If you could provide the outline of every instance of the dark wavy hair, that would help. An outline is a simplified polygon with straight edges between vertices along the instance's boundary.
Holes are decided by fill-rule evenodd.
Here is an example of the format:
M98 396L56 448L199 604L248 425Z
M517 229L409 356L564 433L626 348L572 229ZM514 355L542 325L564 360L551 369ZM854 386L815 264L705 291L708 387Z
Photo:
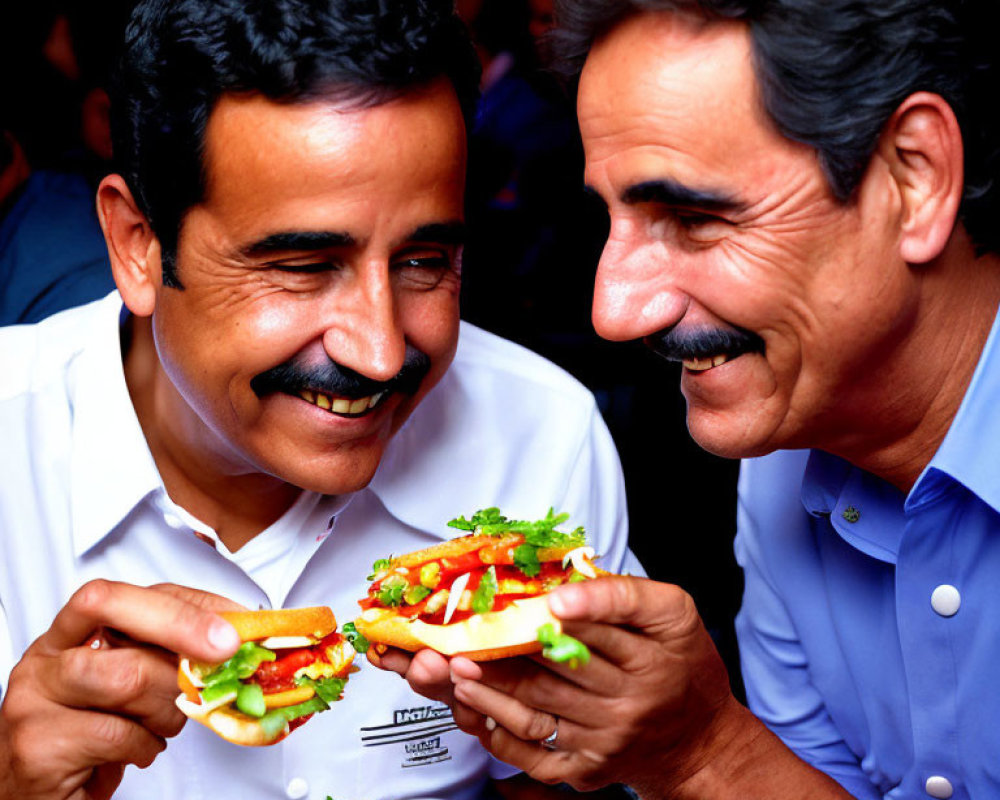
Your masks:
M444 75L453 83L469 129L478 95L479 64L462 22L453 13L452 0L143 0L136 6L127 29L124 52L112 86L112 134L116 169L123 175L161 244L164 285L181 288L176 269L177 242L184 214L205 196L204 137L209 116L220 97L227 93L257 92L277 102L307 102L321 97L365 107L381 104Z
M1000 116L996 111L1000 74L994 55L1000 22L1000 3L995 0L557 0L559 27L554 42L561 72L577 75L594 40L627 15L646 10L698 9L710 15L745 20L752 36L756 72L766 110L784 135L816 149L832 190L842 202L849 202L862 178L886 121L907 96L922 89L942 96L953 108L962 131L965 154L965 184L960 216L979 253L1000 251Z

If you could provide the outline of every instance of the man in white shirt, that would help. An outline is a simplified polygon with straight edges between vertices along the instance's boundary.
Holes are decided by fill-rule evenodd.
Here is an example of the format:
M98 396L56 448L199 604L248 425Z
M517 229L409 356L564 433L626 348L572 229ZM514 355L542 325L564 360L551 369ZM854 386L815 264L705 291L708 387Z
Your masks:
M115 150L121 172L102 181L97 204L120 294L32 325L1 330L0 468L0 797L451 797L476 798L489 780L513 774L455 727L446 708L418 697L392 675L366 669L352 677L345 700L279 745L260 751L235 748L200 727L184 725L174 705L176 652L211 661L226 658L238 646L233 629L210 611L234 602L250 607L330 605L343 623L355 614L373 560L444 539L448 518L496 504L515 517L542 515L551 504L588 528L608 570L638 569L626 548L623 488L615 450L587 392L546 361L458 321L466 125L476 96L474 60L448 0L392 3L277 0L247 8L240 2L148 0L135 10L116 99Z

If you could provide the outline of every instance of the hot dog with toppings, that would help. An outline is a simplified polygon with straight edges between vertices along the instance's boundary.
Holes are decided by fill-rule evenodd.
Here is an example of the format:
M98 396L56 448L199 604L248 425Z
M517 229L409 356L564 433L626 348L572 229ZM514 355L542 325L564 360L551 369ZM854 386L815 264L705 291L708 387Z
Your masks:
M376 561L369 579L373 581L365 598L359 602L363 610L354 626L370 642L415 651L427 646L446 655L462 655L477 660L489 660L544 650L561 661L585 661L589 654L583 645L562 634L560 621L550 613L545 595L561 583L593 579L604 573L592 565L593 550L586 545L582 527L568 533L555 529L569 517L550 510L544 519L533 522L509 520L494 507L449 522L449 526L468 531L466 535L407 555Z

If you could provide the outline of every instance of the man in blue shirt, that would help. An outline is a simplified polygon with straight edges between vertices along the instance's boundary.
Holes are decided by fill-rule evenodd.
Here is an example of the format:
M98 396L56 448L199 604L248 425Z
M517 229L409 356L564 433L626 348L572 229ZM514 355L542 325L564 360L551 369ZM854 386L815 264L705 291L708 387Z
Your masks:
M449 667L454 689L441 687L442 662L428 654L386 660L418 687L453 701L456 719L502 757L537 777L590 788L613 780L629 783L645 798L1000 798L1000 695L995 688L1000 610L1000 478L999 363L995 318L1000 295L1000 156L994 95L999 77L993 41L1000 11L995 3L934 0L697 0L564 0L560 16L566 50L582 65L577 106L586 153L586 180L610 209L610 236L597 272L593 316L598 332L613 340L641 339L666 358L682 361L689 430L701 446L722 456L743 457L737 554L746 572L745 600L738 622L750 711L736 702L690 598L677 588L625 577L568 587L552 596L551 607L596 652L590 664L575 672L546 665L477 665L456 658Z

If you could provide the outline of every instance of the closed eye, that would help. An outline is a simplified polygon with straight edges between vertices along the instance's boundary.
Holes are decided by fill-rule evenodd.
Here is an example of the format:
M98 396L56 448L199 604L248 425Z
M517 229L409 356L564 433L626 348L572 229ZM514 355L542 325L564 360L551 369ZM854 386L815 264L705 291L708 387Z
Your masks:
M446 275L455 271L458 254L433 250L405 253L397 257L394 261L392 267L394 273L401 284L410 288L427 289L436 287Z

